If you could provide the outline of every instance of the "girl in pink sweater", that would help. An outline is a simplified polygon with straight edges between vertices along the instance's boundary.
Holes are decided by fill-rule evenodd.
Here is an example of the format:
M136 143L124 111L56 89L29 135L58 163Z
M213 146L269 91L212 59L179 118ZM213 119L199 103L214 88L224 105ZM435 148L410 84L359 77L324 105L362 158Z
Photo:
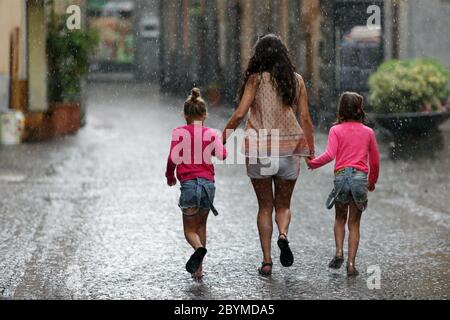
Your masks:
M207 117L207 108L198 88L194 88L191 95L184 104L184 116L188 125L174 129L172 133L172 140L170 154L168 158L166 173L167 183L170 187L177 185L177 177L181 184L181 194L179 202L179 206L183 213L183 222L185 238L195 251L186 265L186 269L196 279L201 279L203 275L202 265L206 252L206 228L208 216L211 210L216 216L218 213L213 205L215 193L215 174L212 158L216 157L220 160L225 160L227 152L222 142L221 135L209 128L202 126ZM175 178L175 168L178 174Z
M336 254L328 266L334 269L340 269L344 261L344 250L345 226L348 220L349 236L347 270L348 276L357 276L359 273L355 267L355 260L360 238L360 221L362 213L367 207L368 201L367 197L368 191L373 192L378 179L379 171L379 152L374 130L364 125L365 119L365 113L363 109L363 97L357 93L347 92L340 97L337 124L330 129L327 148L324 154L307 162L310 169L317 169L335 160L335 166L334 171L335 175L334 188L327 201L327 206L330 210L335 204L336 216L334 231L336 246Z

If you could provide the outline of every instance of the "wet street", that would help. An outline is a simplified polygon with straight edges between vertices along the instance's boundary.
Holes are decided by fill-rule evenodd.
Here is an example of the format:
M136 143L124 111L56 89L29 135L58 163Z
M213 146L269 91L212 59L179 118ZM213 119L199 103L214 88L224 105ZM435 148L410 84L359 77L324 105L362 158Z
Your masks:
M443 125L441 134L430 141L407 141L403 147L409 156L394 160L389 156L390 141L380 138L382 154L380 180L376 192L370 195L369 209L362 218L361 244L357 262L362 275L355 279L347 279L344 267L338 273L328 270L327 265L334 253L333 212L325 210L324 204L332 183L332 167L328 166L316 172L307 171L305 164L293 201L293 216L290 239L296 260L293 268L283 269L277 258L278 250L274 241L274 274L270 279L258 276L257 271L261 258L256 222L256 199L243 166L218 166L216 205L221 215L209 219L209 252L205 262L205 277L202 283L194 282L183 267L191 252L182 233L181 215L177 206L179 189L166 187L164 175L171 130L181 124L181 101L163 97L151 86L124 84L91 84L88 96L89 114L88 125L75 136L39 143L0 148L0 299L413 299L450 299L450 122ZM211 108L209 126L222 129L230 110ZM380 267L382 288L370 291L367 285L369 267ZM326 143L326 134L317 132L317 152L323 151Z

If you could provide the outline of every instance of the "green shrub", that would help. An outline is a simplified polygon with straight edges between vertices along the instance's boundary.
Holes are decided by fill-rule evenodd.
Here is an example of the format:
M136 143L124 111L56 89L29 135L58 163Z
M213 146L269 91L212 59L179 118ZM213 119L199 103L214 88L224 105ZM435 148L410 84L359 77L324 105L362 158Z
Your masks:
M81 89L80 87L82 77L88 73L90 55L96 50L99 40L97 32L90 30L68 30L66 26L66 15L57 15L53 13L48 25L47 50L49 70L49 98L50 102L78 102Z
M447 100L450 94L449 83L450 71L438 62L430 59L414 59L412 60L394 60L383 63L376 72L370 77L369 82L370 91L369 98L369 102L376 113L393 113L416 112L420 111L426 106L431 106L431 109L435 111L440 110L443 101Z

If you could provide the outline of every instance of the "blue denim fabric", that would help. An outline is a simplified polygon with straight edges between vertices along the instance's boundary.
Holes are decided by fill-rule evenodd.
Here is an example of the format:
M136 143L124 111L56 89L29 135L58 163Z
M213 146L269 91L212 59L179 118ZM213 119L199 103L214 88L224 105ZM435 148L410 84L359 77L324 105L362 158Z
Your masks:
M332 208L336 202L343 204L349 204L353 200L357 206L362 211L366 211L368 204L368 183L367 174L354 168L345 168L343 171L336 175L334 182L334 189L329 196L326 205L328 209Z
M219 215L213 204L215 195L215 184L211 181L201 178L197 178L197 179L186 181L181 184L181 194L179 202L179 206L182 210L185 209L191 208L208 209L213 211L214 215Z

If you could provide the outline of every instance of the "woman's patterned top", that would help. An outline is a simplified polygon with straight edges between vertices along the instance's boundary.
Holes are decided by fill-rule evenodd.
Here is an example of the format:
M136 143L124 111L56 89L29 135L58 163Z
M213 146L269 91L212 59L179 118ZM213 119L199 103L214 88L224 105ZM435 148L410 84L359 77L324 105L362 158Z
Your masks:
M299 90L302 79L300 75L296 74L298 82L298 97L295 102L294 106L285 106L271 79L271 74L265 71L262 75L258 76L258 87L254 101L250 108L246 128L244 148L244 152L247 157L255 157L259 158L270 157L306 156L310 156L310 150L302 129L296 115L298 107L298 101L300 94Z

